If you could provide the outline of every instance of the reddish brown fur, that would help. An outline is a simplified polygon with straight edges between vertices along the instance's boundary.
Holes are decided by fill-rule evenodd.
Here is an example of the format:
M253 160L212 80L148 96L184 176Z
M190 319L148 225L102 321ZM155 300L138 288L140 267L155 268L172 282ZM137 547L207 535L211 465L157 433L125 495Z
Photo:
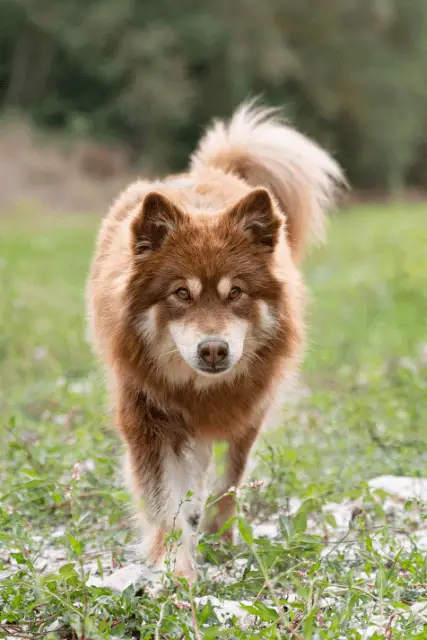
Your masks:
M279 381L297 368L303 344L303 286L291 253L291 247L300 245L299 238L286 236L284 203L274 200L275 194L253 189L243 178L219 167L215 156L214 167L199 163L187 174L156 183L139 182L129 187L119 198L102 223L88 289L89 313L94 343L109 373L114 403L115 421L128 450L130 480L136 501L143 498L149 557L153 563L161 559L164 537L176 524L177 496L172 499L175 488L168 486L168 474L185 475L186 457L194 454L193 466L199 464L205 472L212 442L223 439L229 443L227 471L218 488L218 496L241 482L250 449L257 436ZM195 323L205 333L221 331L231 323L244 320L251 329L252 352L244 355L234 372L212 382L202 379L183 362L179 353L172 353L160 361L163 337L168 333L169 323L179 320L183 327ZM218 499L216 512L207 518L203 527L214 532L233 514L233 498ZM203 289L190 305L184 306L171 294L188 280L197 278ZM232 304L218 296L217 286L223 277L242 287L246 295ZM184 539L181 555L177 560L176 573L192 577L191 543ZM262 328L260 300L274 316L274 328L267 331ZM166 231L155 222L163 217L174 227ZM155 329L149 329L147 313L154 308ZM144 245L147 233L151 243L149 252ZM148 333L141 336L141 321Z

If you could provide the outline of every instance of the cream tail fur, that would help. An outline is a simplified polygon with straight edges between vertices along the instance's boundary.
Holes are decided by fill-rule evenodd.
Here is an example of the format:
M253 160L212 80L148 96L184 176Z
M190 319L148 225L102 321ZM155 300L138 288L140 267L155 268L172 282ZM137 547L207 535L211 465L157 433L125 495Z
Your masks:
M264 186L274 195L287 219L288 236L294 260L301 257L304 247L309 239L323 240L325 229L325 213L334 206L336 195L345 184L344 176L339 166L326 151L282 120L275 109L257 107L252 102L241 105L228 124L217 120L206 133L192 157L191 167L194 171L203 166L210 166L239 176L252 186Z

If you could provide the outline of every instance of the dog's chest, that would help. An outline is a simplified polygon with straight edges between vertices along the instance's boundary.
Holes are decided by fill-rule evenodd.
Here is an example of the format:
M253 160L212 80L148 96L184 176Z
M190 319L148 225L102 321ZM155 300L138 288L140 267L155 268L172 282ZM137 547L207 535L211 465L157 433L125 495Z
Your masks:
M206 392L202 394L197 394L193 392L182 393L178 398L172 399L165 408L168 408L167 415L173 429L175 429L174 423L186 426L187 433L196 438L207 438L211 440L233 440L241 435L259 421L259 414L263 413L266 403L264 394L252 394L252 398L246 394L234 392L226 392L218 393Z

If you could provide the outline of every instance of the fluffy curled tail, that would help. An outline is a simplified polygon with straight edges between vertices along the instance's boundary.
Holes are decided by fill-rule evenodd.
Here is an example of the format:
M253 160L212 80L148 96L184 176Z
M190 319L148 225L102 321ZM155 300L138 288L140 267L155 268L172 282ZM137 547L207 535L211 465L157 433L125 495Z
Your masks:
M288 237L294 259L299 259L309 238L323 240L325 231L325 214L334 204L337 193L345 184L344 176L339 166L326 151L282 120L275 109L260 108L251 103L242 105L235 113L229 123L216 122L207 131L191 159L192 168L196 169L202 165L208 165L239 176L252 186L262 186L270 190L278 202L287 220Z

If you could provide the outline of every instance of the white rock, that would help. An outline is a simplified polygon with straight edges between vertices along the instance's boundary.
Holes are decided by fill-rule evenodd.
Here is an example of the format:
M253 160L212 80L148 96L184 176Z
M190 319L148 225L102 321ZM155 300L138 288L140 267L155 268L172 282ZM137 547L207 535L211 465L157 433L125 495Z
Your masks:
M291 513L291 515L295 515L295 514L299 509L301 506L303 501L296 497L292 497L289 501L289 509Z
M375 633L380 632L382 635L382 629L375 625L370 625L365 631L362 637L364 639L362 640L367 640L372 637Z
M419 549L425 551L427 551L427 529L424 527L425 528L421 528L414 534L414 538Z
M234 616L239 619L240 623L244 623L249 621L251 616L240 604L248 605L252 604L248 601L243 601L240 603L236 601L228 600L220 600L213 596L204 596L200 598L195 598L196 605L202 607L209 601L217 616L220 623L224 623L228 619Z
M243 558L236 558L234 561L234 565L238 568L242 568L246 566L247 564L247 559ZM216 571L216 568L215 569Z
M91 586L105 587L118 592L123 591L132 585L134 586L141 582L141 581L148 582L155 587L160 585L159 578L159 574L151 571L146 567L140 564L134 563L123 567L103 578L91 575L88 579L87 584Z
M427 501L427 478L419 478L402 476L384 475L371 479L368 484L373 489L380 489L403 500L407 500L413 498L418 498Z
M58 526L51 534L51 538L59 538L64 536L66 531L66 530L65 526Z
M333 515L337 524L337 528L340 529L348 530L356 504L346 501L340 503L330 503L326 504L323 508L324 513L327 514L329 513Z
M427 601L420 601L422 602L417 602L413 604L410 608L413 613L423 617L427 619Z
M274 523L265 522L254 526L253 531L255 537L273 539L279 535L280 531L278 525Z

